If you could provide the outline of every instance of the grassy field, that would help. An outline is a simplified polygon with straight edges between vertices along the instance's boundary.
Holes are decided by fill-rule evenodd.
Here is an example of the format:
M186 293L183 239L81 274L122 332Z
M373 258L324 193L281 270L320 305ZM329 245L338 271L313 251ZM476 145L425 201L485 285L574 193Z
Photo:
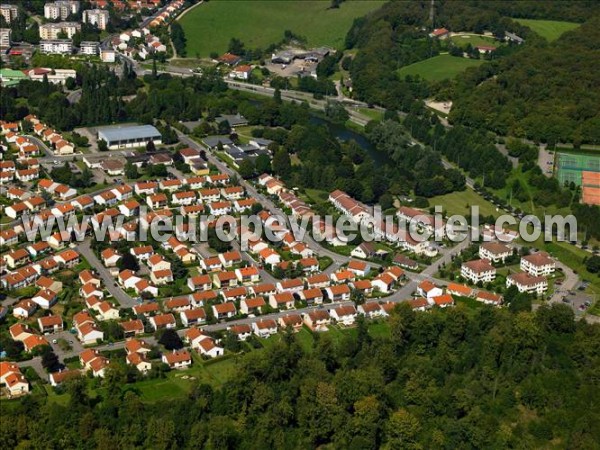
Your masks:
M503 44L502 42L498 41L492 37L479 35L469 34L462 35L455 35L450 38L452 42L456 45L460 47L465 47L470 43L473 47L480 46L493 46L497 47Z
M496 211L496 207L492 204L480 196L474 191L468 188L464 191L451 193L430 198L429 201L430 206L441 205L449 215L458 214L463 215L470 214L470 207L475 205L479 206L480 215L487 216L498 216L500 213Z
M581 25L577 23L557 21L526 19L516 19L516 21L528 27L536 33L549 41L557 40L563 33L575 29Z
M214 52L222 53L226 51L231 38L238 38L250 49L263 48L283 40L284 30L291 30L294 34L306 37L308 46L329 46L342 49L346 34L355 18L360 17L380 7L385 2L376 0L362 1L345 1L339 9L328 9L330 5L329 1L291 0L249 0L243 1L221 0L213 0L192 10L182 18L181 23L187 36L187 52L190 57L198 56L205 57Z
M423 79L430 81L439 81L450 78L453 78L468 68L477 66L483 63L485 60L479 60L456 57L447 54L441 55L403 67L399 71L400 77L420 75Z
M372 120L380 121L383 120L384 115L382 111L370 108L366 108L362 107L357 109L359 113L367 117Z

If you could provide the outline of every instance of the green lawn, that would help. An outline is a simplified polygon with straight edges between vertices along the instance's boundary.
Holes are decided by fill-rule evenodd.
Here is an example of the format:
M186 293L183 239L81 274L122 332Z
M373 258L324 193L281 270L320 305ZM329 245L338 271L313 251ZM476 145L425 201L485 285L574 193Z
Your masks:
M314 340L312 335L312 331L305 327L303 327L295 336L297 341L304 351L311 352L313 347Z
M222 0L212 0L205 4L197 7L185 15L181 20L187 39L187 52L190 57L198 56L206 57L212 52L222 53L226 51L231 38L238 38L250 49L263 48L282 40L286 29L306 38L308 46L329 46L342 49L346 34L350 28L354 19L380 7L385 2L376 0L364 1L345 1L339 9L328 9L330 5L329 1L291 0L248 0L244 1Z
M456 192L430 198L429 201L430 206L441 205L448 214L449 215L457 214L462 215L471 214L470 206L478 205L481 216L498 216L499 212L496 211L496 207L472 190L468 188L464 191Z
M388 321L377 321L379 322L374 322L369 325L369 333L371 337L376 338L390 338L390 327Z
M166 378L162 379L152 379L133 384L131 387L139 391L143 400L152 402L164 399L179 397L187 394L195 382L206 383L218 387L222 385L228 379L234 374L236 361L235 357L221 359L210 361L202 361L200 357L194 355L194 361L192 366L188 369L179 371L175 370L168 373Z
M372 108L366 108L362 107L357 109L358 112L372 120L380 121L383 120L384 115L382 111Z
M468 34L462 35L455 35L450 38L452 42L456 45L460 47L465 47L470 43L473 47L480 46L492 46L499 47L503 43L495 39L495 38L487 36Z
M308 188L304 191L306 197L310 203L317 204L328 202L329 192L322 190Z
M545 20L523 19L516 19L516 21L528 27L536 33L549 41L557 40L563 33L575 29L581 25L577 23Z
M465 70L470 67L476 67L485 61L481 59L479 60L456 57L446 54L431 58L403 67L398 72L401 78L409 75L414 76L418 75L424 79L430 81L439 81L450 78L453 78Z
M481 308L485 306L484 303L480 302L475 299L467 297L457 296L453 296L457 305L464 304L467 308L472 309L477 309Z
M556 205L550 205L546 207L536 204L536 188L532 187L529 181L530 173L522 171L522 166L520 165L512 170L509 176L506 180L506 184L504 188L496 190L491 189L498 197L509 201L511 206L515 208L520 208L523 212L535 214L540 217L546 214L559 214L566 215L571 213L568 207L559 209ZM525 202L521 202L511 195L511 187L516 179L518 180L530 199ZM482 181L480 178L478 181Z

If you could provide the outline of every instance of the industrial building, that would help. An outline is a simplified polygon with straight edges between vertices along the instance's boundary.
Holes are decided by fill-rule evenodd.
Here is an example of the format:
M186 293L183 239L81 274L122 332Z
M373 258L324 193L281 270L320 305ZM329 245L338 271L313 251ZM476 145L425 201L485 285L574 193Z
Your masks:
M160 133L154 126L148 125L126 125L120 126L101 128L97 130L98 136L98 140L103 139L107 144L109 149L113 150L116 149L143 147L150 141L157 145L162 144L162 137Z

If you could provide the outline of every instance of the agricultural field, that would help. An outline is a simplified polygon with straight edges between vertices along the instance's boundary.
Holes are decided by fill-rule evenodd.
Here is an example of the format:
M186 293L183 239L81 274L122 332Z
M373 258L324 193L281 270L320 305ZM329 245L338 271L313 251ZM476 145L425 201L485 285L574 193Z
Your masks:
M226 51L231 38L238 38L250 49L267 47L282 40L285 30L290 30L295 34L307 38L307 46L328 46L336 48L342 48L345 37L355 18L361 17L385 4L380 0L359 1L346 1L337 9L329 9L330 2L306 0L249 0L240 2L229 0L213 0L190 11L181 20L187 39L187 54L191 57L207 57L212 52L222 53Z
M398 72L402 78L408 75L414 76L418 75L424 79L430 81L440 81L446 79L453 78L468 68L478 66L484 62L484 60L468 59L444 54L415 63L401 68Z
M526 19L516 19L517 22L528 27L536 33L549 41L553 41L559 38L564 33L580 26L578 23L557 21Z

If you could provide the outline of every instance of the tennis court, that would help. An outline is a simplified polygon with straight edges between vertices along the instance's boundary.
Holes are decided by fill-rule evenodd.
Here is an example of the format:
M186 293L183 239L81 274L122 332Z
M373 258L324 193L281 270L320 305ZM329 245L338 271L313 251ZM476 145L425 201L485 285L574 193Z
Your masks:
M569 183L574 182L577 186L581 186L582 182L582 172L600 172L600 155L579 154L558 152L557 157L557 165L558 169L557 173L558 179L562 186L565 182Z

